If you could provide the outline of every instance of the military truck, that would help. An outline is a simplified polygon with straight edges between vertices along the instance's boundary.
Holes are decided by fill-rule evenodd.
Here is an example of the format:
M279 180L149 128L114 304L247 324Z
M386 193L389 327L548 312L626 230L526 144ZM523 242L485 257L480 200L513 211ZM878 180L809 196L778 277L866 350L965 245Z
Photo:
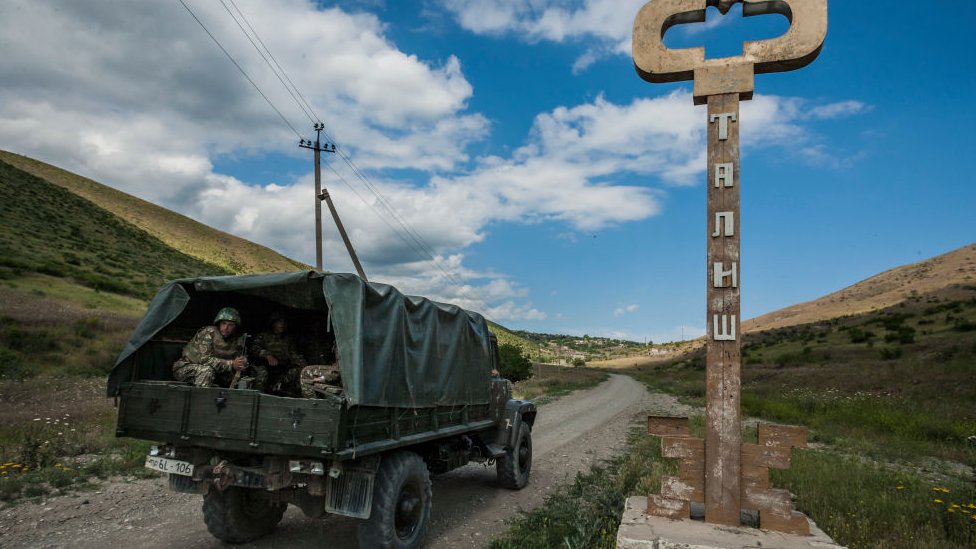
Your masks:
M297 273L179 279L163 286L117 360L108 380L108 395L118 401L117 436L154 441L145 466L168 474L171 490L203 494L203 518L210 533L224 542L243 543L269 534L280 521L288 504L297 505L309 518L331 513L361 519L358 532L360 547L418 547L428 530L432 497L430 475L444 473L473 461L496 466L499 485L517 490L528 484L532 460L531 430L537 414L533 402L511 399L511 383L493 374L499 364L496 342L481 314L403 294L390 286L366 281L352 274ZM259 330L272 313L284 313L310 364L337 364L340 381L308 398L267 393L241 387L199 387L173 380L172 365L198 328L212 323L216 311L227 306L240 310L243 331Z

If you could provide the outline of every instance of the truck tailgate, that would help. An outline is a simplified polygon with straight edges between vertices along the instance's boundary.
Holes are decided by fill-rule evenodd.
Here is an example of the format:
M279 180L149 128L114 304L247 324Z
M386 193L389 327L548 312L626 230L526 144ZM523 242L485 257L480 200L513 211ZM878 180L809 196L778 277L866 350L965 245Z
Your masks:
M165 382L134 382L121 385L117 435L182 444L197 445L218 449L257 453L284 452L299 455L319 456L335 451L342 402L330 399L303 399L274 396L250 390L234 390L219 388L205 388Z

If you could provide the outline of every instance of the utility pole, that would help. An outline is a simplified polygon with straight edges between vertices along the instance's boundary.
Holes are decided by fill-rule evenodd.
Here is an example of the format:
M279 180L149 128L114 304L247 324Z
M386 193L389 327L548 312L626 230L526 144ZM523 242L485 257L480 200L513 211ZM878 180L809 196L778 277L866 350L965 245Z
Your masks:
M366 276L353 247L349 239L335 207L327 190L322 187L321 180L321 152L337 153L335 143L322 145L321 140L321 133L325 125L321 123L315 123L316 138L314 142L304 139L300 139L300 147L314 150L315 207L316 260L316 271L323 271L322 232L321 209L321 202L325 200L342 239L360 277L366 280Z

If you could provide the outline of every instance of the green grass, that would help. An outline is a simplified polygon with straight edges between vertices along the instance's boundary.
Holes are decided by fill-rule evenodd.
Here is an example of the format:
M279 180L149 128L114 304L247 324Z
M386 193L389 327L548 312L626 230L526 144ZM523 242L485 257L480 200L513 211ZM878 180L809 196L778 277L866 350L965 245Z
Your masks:
M976 319L976 292L971 288L952 289L952 298L933 296L919 297L913 302L873 314L747 335L743 343L742 370L742 414L776 422L809 426L814 441L840 445L886 459L924 456L976 465L976 449L969 439L976 431L976 332L963 329ZM680 396L684 402L701 407L704 403L704 350L662 365L634 370L633 375L653 388Z
M785 487L796 495L798 509L815 518L819 527L831 535L835 541L852 549L903 547L916 549L967 548L976 545L976 493L971 482L960 480L935 483L921 479L912 472L902 472L861 459L811 451L794 451L790 470L771 470L771 480L775 485Z
M69 304L82 309L100 313L108 313L133 317L141 317L147 309L148 300L139 298L99 291L56 276L29 274L14 276L8 272L8 278L0 280L0 285L22 293L28 293L37 298L45 298L56 301L60 304Z
M638 429L631 434L628 452L602 464L591 467L589 471L577 475L572 485L560 487L547 497L543 506L531 512L521 514L514 522L509 532L491 543L491 549L553 548L568 549L613 549L616 545L616 533L626 498L632 495L659 491L661 474L675 474L676 465L661 460L659 438L641 435Z
M8 504L26 498L63 494L72 490L90 488L96 480L116 475L152 476L143 466L150 442L115 438L115 410L104 398L95 400L102 383L90 381L79 384L69 381L35 380L28 382L5 382L0 385L0 393L5 398L0 410L9 421L0 428L0 502Z
M976 546L976 480L971 469L976 463L976 342L976 288L952 288L949 295L922 296L909 303L873 314L747 335L743 347L742 414L773 422L808 426L817 449L797 450L789 470L770 470L772 485L792 491L798 507L839 543L852 548L959 548ZM491 547L611 547L625 496L658 494L661 471L674 471L675 462L660 459L658 438L638 435L624 455L577 477L573 486L559 489L544 506L517 519L511 532ZM676 394L685 404L704 405L705 362L703 350L669 362L627 372L653 389ZM702 436L701 418L692 418L692 434ZM748 429L742 439L755 441L755 429Z
M233 273L287 272L310 269L308 265L286 258L268 248L217 230L184 216L99 183L53 166L16 154L0 151L0 161L47 181L80 197L115 216L120 220L153 235L166 245L181 253Z
M66 190L0 161L0 274L7 278L28 273L37 273L72 279L82 285L95 290L147 299L167 280L188 276L230 274L228 270L183 254L163 243L152 235Z
M519 336L504 327L493 322L489 322L489 328L496 336L498 345L511 344L522 348L525 354L534 359L540 355L541 348L539 344Z
M26 379L38 376L102 376L107 374L145 307L145 302L131 298L95 291L58 278L42 275L33 275L0 282L0 302L5 303L0 315L0 380Z
M593 387L607 379L608 375L603 372L588 369L541 364L534 364L532 377L514 384L513 397L522 399L532 400L541 405L566 395L574 391Z
M924 549L972 547L976 540L976 496L972 483L962 480L933 482L922 479L909 470L900 471L860 458L838 455L829 451L799 450L793 452L792 466L786 470L769 470L772 486L788 489L796 496L796 508L812 517L836 542L853 549L906 547ZM628 449L624 454L577 475L572 485L560 488L547 497L543 506L518 517L507 534L491 544L492 549L541 548L612 548L626 497L659 493L661 476L677 474L677 460L663 459L660 454L660 438L632 431ZM700 436L703 430L702 417L692 417L692 434ZM755 441L755 430L744 432L743 439Z

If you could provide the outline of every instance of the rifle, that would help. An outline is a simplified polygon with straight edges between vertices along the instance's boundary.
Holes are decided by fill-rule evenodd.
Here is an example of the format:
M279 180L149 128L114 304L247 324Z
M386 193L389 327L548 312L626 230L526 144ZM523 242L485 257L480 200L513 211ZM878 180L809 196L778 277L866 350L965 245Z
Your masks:
M252 336L246 332L242 337L242 351L240 356L244 357L247 361L247 347L248 341ZM230 384L231 389L235 388L239 381L242 372L244 368L235 371L234 375Z

